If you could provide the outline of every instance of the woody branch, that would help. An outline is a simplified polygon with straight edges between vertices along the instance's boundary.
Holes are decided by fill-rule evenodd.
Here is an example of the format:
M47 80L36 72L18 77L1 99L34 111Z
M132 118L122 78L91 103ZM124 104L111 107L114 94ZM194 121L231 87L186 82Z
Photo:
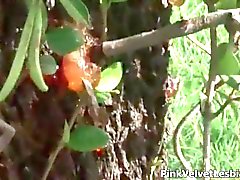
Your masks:
M187 20L183 20L160 28L156 30L153 30L149 32L143 32L143 33L124 38L115 40L107 41L103 42L102 47L103 52L107 57L122 54L128 52L133 51L147 47L156 45L160 44L165 41L175 38L184 36L198 32L204 29L210 28L212 26L217 26L223 24L232 19L232 17L239 16L240 14L240 8L236 9L222 10L215 12L199 17L194 18ZM239 26L239 24L236 25Z

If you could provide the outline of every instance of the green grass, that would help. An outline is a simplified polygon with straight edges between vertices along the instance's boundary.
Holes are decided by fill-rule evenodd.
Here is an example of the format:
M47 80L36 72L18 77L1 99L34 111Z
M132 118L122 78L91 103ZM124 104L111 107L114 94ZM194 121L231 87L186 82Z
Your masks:
M169 112L172 118L172 123L176 126L183 116L190 110L191 106L198 102L203 95L201 91L208 76L210 56L192 42L187 37L183 37L172 40L170 49L171 57L169 65L169 73L174 77L178 77L180 80L180 85L178 93L172 101L169 107ZM240 102L236 103L233 103L226 108L224 112L211 122L211 163L212 169L220 170L239 169L240 155L239 157L240 147L239 139L240 135L240 110ZM182 150L186 158L191 164L194 169L201 169L202 163L202 135L203 129L201 112L197 112L190 117L182 132L181 141ZM179 8L174 8L171 20L172 23L181 19L181 15L185 19L187 19L202 15L207 13L207 6L200 0L186 0L185 4ZM173 151L172 141L170 141L167 146L169 160L168 168L172 170L177 169L183 169L183 168ZM193 35L191 35L206 47L210 47L210 43L209 30L204 30ZM228 40L228 33L222 25L217 28L218 38L218 43L227 42ZM215 99L222 103L227 99L222 94L227 93L232 90L226 84L218 90L222 93L217 93ZM213 110L217 110L220 106L215 101Z

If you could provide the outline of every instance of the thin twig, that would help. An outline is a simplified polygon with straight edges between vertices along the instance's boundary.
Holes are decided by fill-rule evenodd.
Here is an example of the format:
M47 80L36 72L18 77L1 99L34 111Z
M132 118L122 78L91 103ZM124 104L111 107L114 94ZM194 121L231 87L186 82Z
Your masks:
M178 124L174 132L173 139L173 144L175 153L177 156L180 162L181 162L185 169L191 170L192 169L190 163L188 162L187 161L183 155L180 144L179 140L180 138L181 133L185 123L188 118L187 117L201 105L201 101L198 101L192 109L187 112L187 113L181 120ZM216 83L214 91L215 90L216 90L223 85L223 80L219 80L217 84Z
M211 104L214 96L215 90L214 85L215 87L215 83L214 81L216 77L216 73L217 55L216 53L217 49L217 39L216 24L211 24L210 27L211 48L211 57L209 73L209 78L207 83L206 92L207 99L204 105L204 111L203 116L204 114L203 125L204 129L203 138L203 170L205 171L209 171L211 167L210 158L211 149L210 146L210 126L212 118ZM208 8L209 12L213 12L215 8L213 2L209 0L208 4ZM208 178L203 178L206 179L210 179Z
M214 113L212 119L214 119L221 114L224 110L231 102L235 101L239 101L240 99L240 97L235 97L233 98L232 96L234 92L234 89L233 89L229 96L229 97L225 102L223 105L222 104L218 111Z
M50 172L57 157L59 153L63 148L64 147L64 143L62 139L63 138L61 138L57 145L56 149L53 151L49 157L47 165L45 170L43 174L42 180L46 180ZM79 102L75 109L71 118L69 122L69 126L70 130L71 130L76 120L79 115L82 116L84 111L83 112L84 108L81 102Z
M121 54L156 45L161 44L161 43L170 39L184 36L198 32L204 29L210 28L210 26L217 26L221 24L225 24L232 16L234 14L240 13L240 8L237 9L223 10L215 12L199 17L194 18L187 20L183 20L149 32L143 32L143 33L124 38L115 40L107 41L103 42L102 46L103 52L107 57Z
M186 36L187 40L188 39L193 43L199 48L203 51L209 55L211 55L211 53L209 49L210 48L206 48L205 45L198 41L194 36L190 34L191 35ZM184 19L181 13L180 14L181 20L183 20Z
M102 3L100 7L101 8L102 20L103 21L102 24L103 22L102 27L103 28L102 31L101 40L104 41L106 41L107 37L107 19L108 7Z
M181 120L177 126L174 132L173 139L173 144L175 153L180 161L184 167L186 169L192 171L192 169L191 165L185 158L182 152L179 140L180 138L181 132L187 119L188 119L188 116L196 109L200 107L200 101L194 105Z
M189 36L185 36L192 42L203 51L209 55L211 55L211 51L209 50L210 49L205 47L207 46L203 44L197 40L197 39L190 35L187 35Z

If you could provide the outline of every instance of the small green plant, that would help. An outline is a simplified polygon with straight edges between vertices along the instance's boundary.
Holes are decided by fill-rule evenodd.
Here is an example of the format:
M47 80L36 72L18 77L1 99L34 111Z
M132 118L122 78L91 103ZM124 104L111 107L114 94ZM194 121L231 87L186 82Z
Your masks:
M65 146L66 146L73 150L81 152L87 152L95 150L98 148L102 148L103 147L108 143L109 139L108 135L101 129L94 126L88 125L80 125L74 129L70 134L68 141L67 140L66 138L65 143L66 143Z
M0 92L0 101L4 101L13 89L19 77L26 58L28 63L26 63L31 78L38 89L44 92L48 91L48 87L44 80L43 75L51 75L55 73L59 67L58 66L54 58L49 54L47 54L40 56L40 50L41 44L46 42L53 53L55 53L61 56L66 56L70 53L79 49L84 43L84 39L83 34L71 27L66 26L60 27L48 28L48 31L46 32L48 21L46 13L47 12L42 0L26 0L29 11L23 30L18 48L8 77ZM95 150L97 148L105 146L109 139L106 133L102 130L94 126L81 124L70 133L73 123L69 126L66 121L62 140L67 147L74 150L83 152ZM99 84L94 89L95 94L100 103L104 103L106 100L111 98L111 93L116 93L118 90L114 90L118 85L122 78L122 64L119 62L115 62L101 72ZM89 21L90 17L87 7L82 1L68 0L60 0L60 2L68 13L77 23L81 23L88 28L91 26ZM68 56L73 59L69 59L67 66L71 65L71 61L78 65L81 58L80 56ZM84 60L86 67L93 64ZM83 75L83 79L85 74L78 73L79 76ZM121 2L119 1L110 1L113 2ZM80 76L79 80L83 81Z
M236 75L240 74L240 68L239 63L236 57L233 52L233 45L232 45L229 43L223 43L219 45L217 51L218 59L218 63L216 68L217 72L217 74L222 75Z
M118 91L114 90L120 82L122 78L122 64L121 62L118 62L114 63L107 68L101 72L101 78L99 83L97 87L95 87L95 94L97 99L99 103L103 103L108 100L111 99L111 93L118 93Z
M39 14L39 3L40 1L33 0L30 6L29 12L23 30L20 40L20 42L11 68L8 76L0 92L0 101L4 101L5 99L13 89L20 75L24 62L29 46L31 39L32 38L32 44L34 40L39 39L36 37L32 37L32 36L34 27L37 23L34 22L38 21L38 22L41 26L41 22L39 22L39 18L36 18L37 14ZM35 48L40 45L36 41L34 45ZM34 58L34 60L30 62L33 66L33 61L36 61L37 61L37 58ZM37 28L36 28L35 32L35 36L39 36L39 34L36 34ZM32 56L35 56L34 52L32 52ZM43 90L46 90L46 87L44 87ZM32 48L32 51L36 50ZM36 65L38 63L37 62L34 64Z
M39 52L43 34L47 27L48 21L46 13L47 12L42 0L26 0L26 4L28 5L29 12L23 30L20 40L18 48L11 68L8 76L0 92L0 101L4 101L14 88L22 70L25 61L26 55L28 60L28 66L32 80L40 90L44 92L48 90L48 88L44 80L42 71L41 67L46 67L41 65L40 59L41 60ZM83 44L83 36L78 34L73 28L67 27L62 28L58 28L51 30L46 33L46 39L50 47L53 51L62 55L75 50ZM61 0L62 5L73 19L77 22L82 23L89 28L89 13L87 8L82 1L66 0ZM63 46L63 40L66 43Z
M213 36L210 37L209 31L204 31L185 37L173 40L173 48L171 51L170 73L180 78L182 85L175 99L169 109L174 120L180 118L181 119L174 133L173 142L173 148L169 143L169 168L172 169L186 168L191 169L203 169L202 159L203 153L201 148L211 147L211 168L219 170L224 169L236 169L238 164L239 159L237 155L239 150L238 132L239 126L238 120L239 114L239 95L240 79L239 52L235 52L237 47L233 47L232 33L222 26L216 28L217 36L215 40L215 49L213 52L216 58L215 64L210 57L211 53L210 48L211 40L214 40ZM177 21L180 15L187 19L193 16L198 16L206 14L208 10L205 1L209 7L213 2L216 9L228 9L237 7L236 0L230 1L221 0L217 1L205 0L203 3L201 0L195 1L188 0L180 9L173 10L172 20ZM207 134L204 122L208 121L206 118L206 112L203 105L209 95L206 91L207 87L205 85L208 79L213 78L215 81L215 89L212 89L212 98L210 111L212 115L209 120L211 122L210 139L211 144L207 144L203 137ZM181 137L177 138L176 132L180 126L182 129ZM190 166L184 162L183 157L189 162ZM204 159L204 162L209 162L208 159ZM208 68L212 65L211 72ZM226 158L230 160L226 164ZM181 127L185 122L186 124ZM177 123L174 121L173 124Z

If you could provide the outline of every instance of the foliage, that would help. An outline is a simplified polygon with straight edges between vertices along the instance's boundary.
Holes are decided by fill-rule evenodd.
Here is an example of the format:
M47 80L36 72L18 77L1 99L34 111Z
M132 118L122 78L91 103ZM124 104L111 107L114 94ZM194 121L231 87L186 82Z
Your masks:
M34 24L34 21L36 21L36 19L35 17L37 12L37 3L33 0L31 5L27 19L25 24L23 30L20 40L19 47L18 45L18 50L16 53L12 66L10 70L9 75L7 79L0 92L0 101L4 101L6 97L7 97L14 87L17 80L23 67L25 56L27 52L31 38L32 33Z
M85 26L89 25L89 20L90 16L88 10L86 6L81 0L77 1L73 0L60 0L60 1L65 9L72 18L77 22L83 23Z
M210 38L208 30L204 30L193 35L172 40L171 55L171 59L169 67L169 71L172 76L180 78L180 87L178 92L169 108L169 113L171 114L173 121L173 125L178 123L185 114L190 110L192 106L206 96L201 92L208 77L208 73L210 62L210 56L203 51L199 46L194 43L193 39L200 41L207 50L210 50ZM238 120L240 115L238 110L240 106L239 102L234 101L216 118L211 122L211 163L212 169L220 170L223 169L237 169L239 158L238 154L239 150L239 125ZM232 88L236 90L235 95L239 95L239 84L240 76L231 74L239 74L239 55L233 52L228 38L229 36L224 26L217 27L218 41L218 67L215 67L219 74L229 74L220 76L226 83L217 90L213 103L213 111L217 111L229 97L228 96L232 90ZM202 155L203 123L202 125L203 118L199 110L192 113L183 129L180 140L181 148L185 157L191 164L193 169L202 169ZM187 0L179 9L175 8L172 15L172 22L178 21L181 16L185 19L195 16L200 16L207 13L207 8L204 2L200 0L196 1ZM182 169L181 164L176 157L171 143L172 141L168 142L169 159L169 169ZM229 1L225 1L230 8L234 8ZM230 46L224 50L220 46ZM228 7L223 7L224 9L228 9Z
M236 57L234 56L233 51L233 47L227 43L223 43L219 45L217 49L218 61L217 68L216 66L217 74L222 75L238 75L240 72L240 68L239 63Z
M28 17L26 21L14 61L8 77L0 93L0 100L3 101L13 89L23 67L25 57L28 50L27 65L31 78L38 88L42 91L47 91L48 87L45 82L43 75L52 75L56 73L58 66L54 58L50 55L44 55L40 57L40 50L41 44L44 39L41 37L45 37L47 43L53 52L63 56L77 50L84 42L83 34L69 26L52 28L45 33L47 18L45 10L41 0L26 0L29 10ZM69 135L70 131L70 128L66 122L65 124L63 137L63 141L67 144L69 148L80 151L91 151L107 144L108 138L105 132L93 126L86 125L82 125L77 128ZM116 62L104 70L101 74L101 78L96 90L96 94L98 97L99 102L104 103L107 99L111 98L110 92L120 83L122 76L122 66L120 62ZM61 3L71 17L77 22L83 23L87 28L89 25L89 18L90 18L88 10L86 6L82 1L66 0L60 0ZM71 58L69 62L74 60L76 65L82 63L79 56L75 57L67 56ZM80 73L76 75L82 76L83 74ZM116 3L120 1L112 1ZM91 62L87 62L88 65Z
M58 69L58 65L57 65L56 61L53 56L49 55L44 55L40 57L40 64L42 71L43 74L46 75L51 75L55 73L56 73L57 69Z
M86 152L88 151L92 151L98 148L100 148L106 145L108 141L109 138L108 137L104 131L96 127L88 125L81 125L78 127L76 127L70 135L70 138L68 143L67 141L67 146L72 149L76 151Z
M84 42L82 35L80 35L78 31L73 29L73 28L65 26L66 27L63 27L51 29L50 30L46 32L46 39L49 46L52 51L60 55L65 55L78 49Z
M20 77L26 59L26 66L29 71L30 77L40 91L45 92L49 89L44 79L44 75L55 75L59 69L63 68L63 72L68 84L68 90L75 91L79 96L87 92L92 105L85 98L80 99L83 107L89 106L89 114L94 120L101 116L99 104L107 104L107 101L111 101L111 93L120 93L116 88L120 84L123 74L123 66L121 62L116 62L101 71L99 66L92 62L89 56L84 32L80 32L71 26L53 27L48 27L48 19L47 12L42 0L25 0L28 7L28 15L21 36L16 54L8 76L0 92L0 101L4 101L9 95L14 88L16 83ZM227 36L230 32L226 31L223 26L217 29L219 33L217 51L217 62L214 67L217 77L224 82L216 91L212 102L213 115L217 114L211 124L212 130L211 138L212 138L211 150L213 155L211 158L213 167L219 170L223 168L228 169L232 169L237 168L239 145L238 141L239 137L239 125L237 121L239 116L239 102L231 102L223 109L225 103L232 100L233 96L239 96L239 89L240 85L239 76L240 71L239 56L234 50L233 43ZM212 65L208 55L197 46L193 49L190 36L172 40L173 44L171 48L171 60L169 70L173 76L181 77L182 82L181 87L182 87L170 106L169 111L170 115L177 119L175 123L189 110L191 106L197 102L203 103L206 98L206 83L210 75L209 70ZM77 122L78 126L74 127L77 117L69 123L65 122L62 140L64 146L74 151L85 152L93 151L106 145L109 141L109 137L105 131L93 125L88 125L85 121ZM192 118L192 122L187 124L183 129L181 144L184 153L195 169L201 169L202 164L199 160L202 156L200 149L202 147L203 125L201 121L205 121L199 109ZM77 24L81 24L83 30L86 28L91 28L89 8L80 0L59 0L62 6L68 14ZM194 15L198 16L207 12L204 2L199 1L172 0L168 2L173 6L174 11L172 17L174 22L178 20L179 16L190 17ZM210 2L214 4L216 9L226 9L235 8L239 5L237 0L218 0ZM103 11L103 19L107 20L107 11L113 3L125 2L127 0L100 0L101 7ZM205 30L192 36L201 41L205 45L202 47L209 47L210 43L209 33ZM171 145L167 145L170 150L170 168L175 169L179 168L180 164L173 153ZM40 52L43 45L49 46L49 52ZM60 56L62 60L60 66L54 56ZM90 85L84 84L86 80ZM224 161L229 158L227 163Z

